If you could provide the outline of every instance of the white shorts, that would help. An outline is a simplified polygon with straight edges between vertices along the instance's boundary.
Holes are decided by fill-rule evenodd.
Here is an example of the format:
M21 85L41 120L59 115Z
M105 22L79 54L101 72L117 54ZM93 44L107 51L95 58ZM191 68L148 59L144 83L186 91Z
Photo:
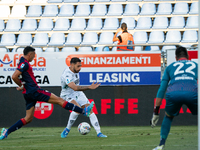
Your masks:
M81 106L85 105L86 104L90 104L89 100L87 98L83 92L81 92L77 95L73 95L60 97L69 102L71 102L73 100L74 100Z

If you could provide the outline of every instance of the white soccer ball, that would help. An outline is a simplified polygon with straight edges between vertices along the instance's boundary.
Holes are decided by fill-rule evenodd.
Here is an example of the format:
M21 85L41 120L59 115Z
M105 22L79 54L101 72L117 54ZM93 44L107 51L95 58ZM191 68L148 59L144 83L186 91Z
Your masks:
M85 135L89 133L91 129L91 127L87 122L83 122L78 125L78 130L80 134Z

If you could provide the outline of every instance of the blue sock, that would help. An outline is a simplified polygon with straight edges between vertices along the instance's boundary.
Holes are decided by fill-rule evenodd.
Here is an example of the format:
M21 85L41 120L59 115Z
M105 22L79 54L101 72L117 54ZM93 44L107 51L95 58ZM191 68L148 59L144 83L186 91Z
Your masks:
M169 117L165 115L165 116L162 123L161 130L161 134L160 132L161 138L159 146L164 145L165 145L165 142L167 138L170 131L171 125L173 118L171 117Z
M22 126L26 124L26 122L24 118L23 118L19 120L13 125L9 128L7 133L10 134L10 133L15 131L16 130L20 129Z
M79 113L82 114L84 113L84 110L81 108L77 106L72 103L70 103L66 101L64 102L62 107L65 109L74 111Z

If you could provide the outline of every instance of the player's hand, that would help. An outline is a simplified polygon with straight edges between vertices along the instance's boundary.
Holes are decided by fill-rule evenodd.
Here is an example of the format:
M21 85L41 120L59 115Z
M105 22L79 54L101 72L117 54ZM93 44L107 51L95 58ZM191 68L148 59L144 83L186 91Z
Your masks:
M118 28L116 32L118 33L122 31L121 27L119 28Z
M24 86L19 87L15 88L19 91L23 90L24 88Z
M151 121L150 119L150 124L152 128L155 127L159 119L159 115L157 115L153 114Z
M91 89L95 89L100 86L101 83L98 82L96 83L93 82L89 87Z

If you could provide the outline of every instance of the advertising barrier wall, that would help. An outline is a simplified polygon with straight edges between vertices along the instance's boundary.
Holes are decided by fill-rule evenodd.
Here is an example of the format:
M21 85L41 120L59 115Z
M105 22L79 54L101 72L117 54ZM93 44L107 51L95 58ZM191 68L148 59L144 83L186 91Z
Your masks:
M99 122L101 126L148 126L153 112L155 98L159 85L139 85L137 86L101 86L97 89L84 92L90 101L95 101L95 106L93 110L97 115ZM1 109L0 118L0 127L9 127L21 118L25 116L25 101L21 93L12 87L13 88L0 88L1 97L0 104L0 111ZM37 126L41 127L54 126L61 126L65 127L67 123L69 115L69 111L64 110L64 109L56 105L39 103L36 105L36 109L33 121L26 126ZM197 125L197 117L190 114L190 112L184 105L179 114L173 121L173 125ZM89 118L82 115L80 115L73 126L77 126L81 122L85 121L89 123ZM60 87L42 87L58 95L60 94ZM161 106L161 110L160 119L157 125L161 125L164 115L165 99Z
M160 52L133 52L135 53L130 52L114 53L113 52L89 53L86 54L80 53L75 54L62 52L49 52L47 53L43 52L39 52L31 63L34 73L36 80L40 86L60 86L60 77L63 71L66 67L70 65L70 61L72 57L79 57L82 61L82 68L80 74L80 85L89 85L93 82L101 82L101 85L107 86L122 85L159 85L160 81L161 61ZM0 53L0 87L13 87L17 85L12 82L11 77L16 68L20 58L23 54L9 53Z

